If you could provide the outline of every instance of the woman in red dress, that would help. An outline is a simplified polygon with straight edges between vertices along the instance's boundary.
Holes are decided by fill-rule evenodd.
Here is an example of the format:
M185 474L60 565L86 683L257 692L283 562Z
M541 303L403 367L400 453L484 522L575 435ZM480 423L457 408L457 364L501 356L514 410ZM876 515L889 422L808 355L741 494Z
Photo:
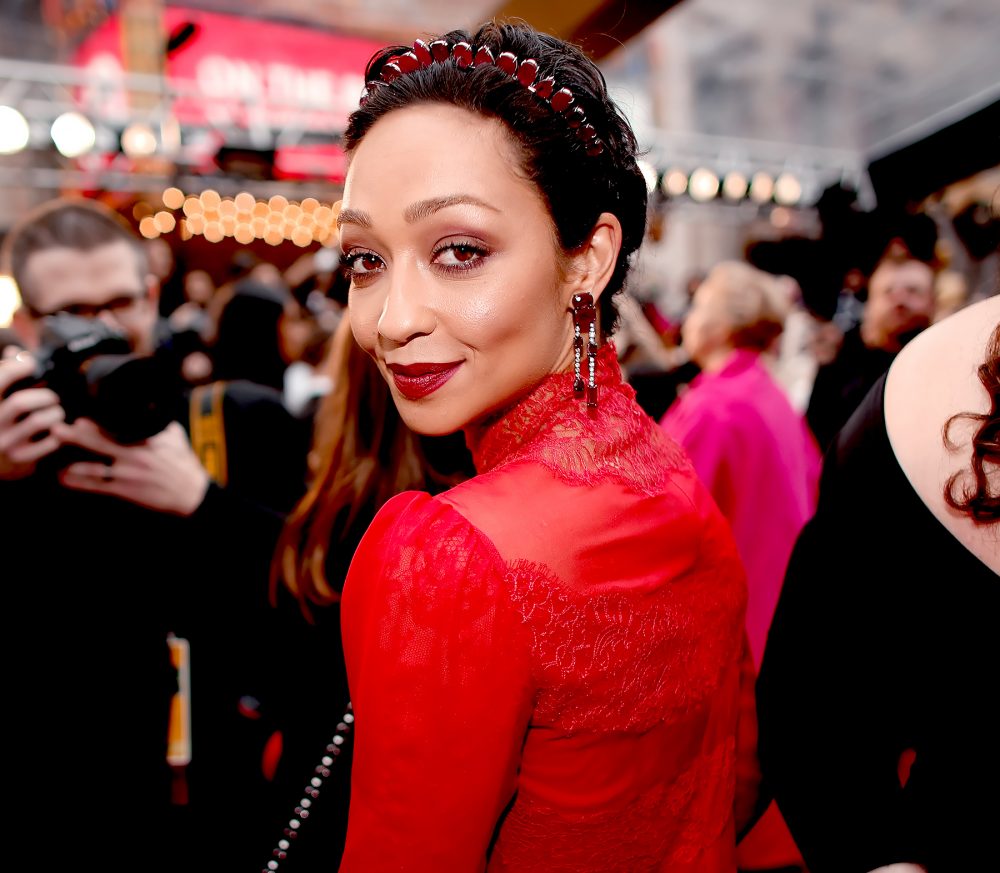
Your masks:
M646 223L646 192L633 133L607 94L601 72L575 47L526 27L490 23L475 33L453 32L438 40L383 51L368 65L366 94L345 135L350 162L339 219L343 262L351 275L349 314L357 343L374 358L408 427L427 436L464 431L478 475L441 495L405 491L384 505L361 542L344 585L341 620L356 731L347 844L340 869L347 873L505 871L735 871L737 740L741 732L740 689L747 676L744 641L745 580L729 529L683 453L637 405L605 337L615 326L613 295L621 289Z

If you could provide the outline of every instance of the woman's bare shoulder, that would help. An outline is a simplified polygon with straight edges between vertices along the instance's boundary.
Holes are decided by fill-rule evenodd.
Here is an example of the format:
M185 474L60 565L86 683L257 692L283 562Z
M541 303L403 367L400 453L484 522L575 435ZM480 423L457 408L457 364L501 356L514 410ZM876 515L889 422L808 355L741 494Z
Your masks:
M989 411L991 399L978 377L978 368L984 360L989 339L1000 320L1000 296L994 296L970 305L928 328L905 346L890 366L885 389L885 423L890 442L899 463L915 491L944 526L971 551L996 571L1000 573L1000 530L997 525L975 525L968 516L951 508L944 499L944 488L951 475L971 468L971 441L977 422L959 419L949 432L957 448L949 448L944 439L944 427L953 416L963 413L983 413Z

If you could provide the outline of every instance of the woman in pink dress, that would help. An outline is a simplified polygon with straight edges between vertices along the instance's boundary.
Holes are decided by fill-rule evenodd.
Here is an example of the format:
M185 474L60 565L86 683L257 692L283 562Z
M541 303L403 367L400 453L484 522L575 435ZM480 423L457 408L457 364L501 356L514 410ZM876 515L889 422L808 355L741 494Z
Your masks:
M747 574L749 592L747 627L755 664L759 664L786 568L797 535L815 510L821 461L819 449L806 424L767 367L764 356L781 333L789 305L775 277L742 262L724 262L713 268L695 293L692 307L682 327L683 348L702 371L660 420L663 428L685 448L697 471L731 525Z
M816 508L821 460L819 449L809 429L765 364L764 357L781 333L790 302L775 277L742 262L723 262L712 269L695 293L692 306L682 327L682 345L702 371L662 417L662 427L682 444L731 526L748 578L747 633L755 665L758 669L790 555L799 533ZM741 869L754 870L802 867L801 856L773 803L760 821L740 845L738 858Z
M745 580L728 527L682 452L636 404L608 341L616 319L612 298L622 287L644 230L647 197L633 133L607 94L601 72L576 48L524 26L489 24L477 31L385 50L370 62L363 105L351 118L345 139L350 161L339 219L343 262L351 275L349 313L356 340L375 360L408 427L424 435L464 432L478 475L441 495L405 491L383 506L362 541L345 582L342 605L343 640L356 720L352 791L343 873L506 871L734 871L739 739L753 733L744 652Z

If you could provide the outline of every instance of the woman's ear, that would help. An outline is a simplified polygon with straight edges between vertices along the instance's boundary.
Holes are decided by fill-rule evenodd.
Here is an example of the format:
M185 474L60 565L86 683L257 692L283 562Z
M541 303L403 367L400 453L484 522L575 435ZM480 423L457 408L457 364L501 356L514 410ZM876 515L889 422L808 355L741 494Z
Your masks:
M586 292L591 294L596 302L611 279L616 267L622 242L622 229L618 218L612 213L605 212L600 215L587 239L571 254L570 294Z

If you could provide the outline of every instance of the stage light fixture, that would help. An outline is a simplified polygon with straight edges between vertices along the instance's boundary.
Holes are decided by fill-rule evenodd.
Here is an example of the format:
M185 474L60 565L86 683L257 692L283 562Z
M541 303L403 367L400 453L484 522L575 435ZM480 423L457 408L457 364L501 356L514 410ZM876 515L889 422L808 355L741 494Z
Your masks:
M758 203L764 203L770 200L774 192L774 182L771 175L763 171L759 171L753 174L751 181L749 194L751 199Z
M124 153L130 158L147 157L155 153L157 148L157 137L150 126L142 122L134 122L125 128L121 136L121 147Z
M637 164L645 180L647 192L649 195L656 189L658 181L658 176L656 168L651 164L640 159Z
M802 195L802 186L797 177L790 173L785 172L779 175L774 184L774 198L777 203L785 206L789 206L798 203Z
M58 116L53 122L50 129L50 136L57 150L64 156L71 159L79 157L91 151L95 146L97 137L95 129L89 119L77 112L69 111Z
M719 191L719 178L714 172L704 167L700 167L693 171L689 180L688 189L691 198L698 202L706 202L713 199Z
M23 150L28 144L30 137L30 131L28 123L23 114L13 107L0 105L0 154L14 154Z
M686 172L677 168L670 168L664 175L661 181L661 189L663 193L669 196L676 197L682 196L687 191L688 185L688 177Z
M742 173L738 171L731 171L724 176L722 188L724 196L728 199L733 200L740 200L746 196L749 184L746 176Z

